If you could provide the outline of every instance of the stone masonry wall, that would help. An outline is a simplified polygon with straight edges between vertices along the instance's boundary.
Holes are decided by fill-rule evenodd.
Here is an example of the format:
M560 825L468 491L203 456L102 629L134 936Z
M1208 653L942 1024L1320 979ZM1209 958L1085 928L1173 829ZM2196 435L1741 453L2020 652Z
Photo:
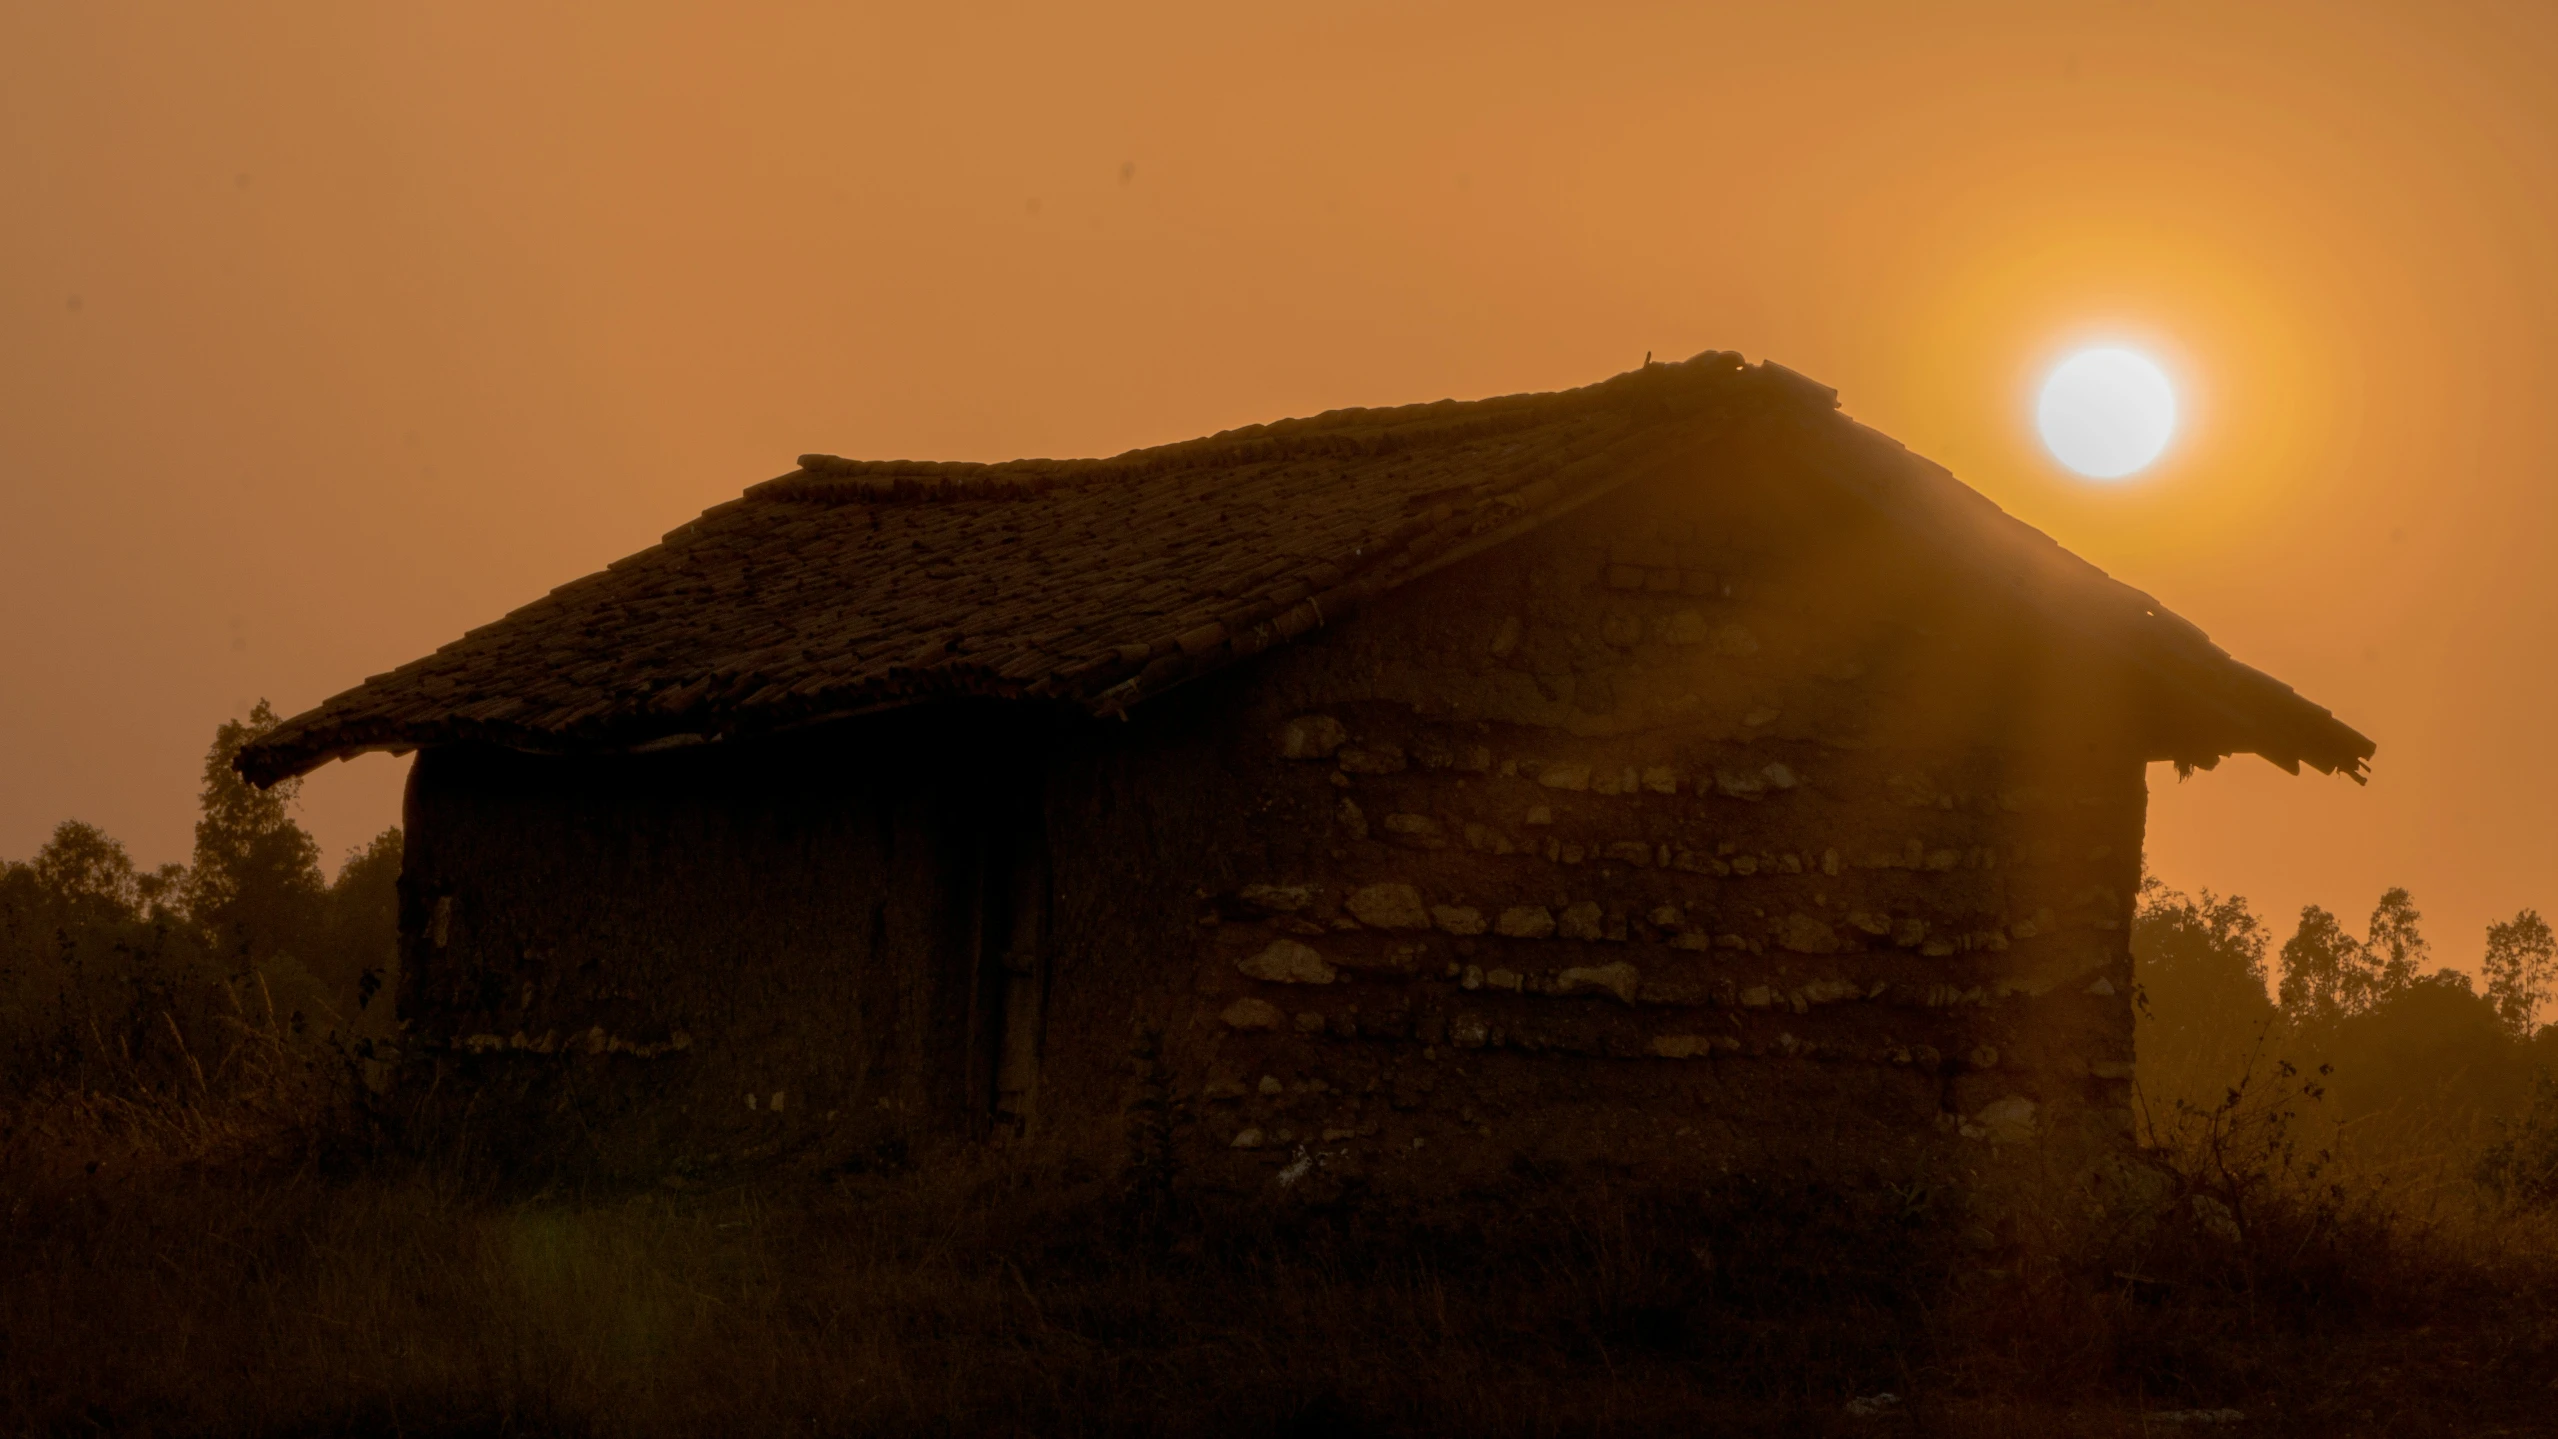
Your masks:
M2141 861L2145 763L2127 732L2121 680L2019 617L1968 602L1978 591L1888 534L1864 530L1771 462L1763 483L1619 496L1512 550L1455 567L1256 670L1235 703L1227 753L1251 832L1195 919L1189 998L1165 1013L1171 1085L1184 1100L1180 1168L1198 1184L1245 1192L1378 1188L1424 1196L1594 1168L1675 1187L1734 1173L1831 1181L1974 1170L2028 1153L2085 1157L2127 1144L2132 1044L2127 926Z

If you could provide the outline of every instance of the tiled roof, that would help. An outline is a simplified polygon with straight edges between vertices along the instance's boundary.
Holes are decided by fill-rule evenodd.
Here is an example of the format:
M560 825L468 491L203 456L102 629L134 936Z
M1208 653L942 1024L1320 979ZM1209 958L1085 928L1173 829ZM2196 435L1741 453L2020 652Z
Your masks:
M1712 352L1567 392L1328 413L1095 460L962 464L849 461L819 454L671 532L661 541L291 719L240 756L242 772L265 784L354 753L471 741L549 752L635 751L772 731L947 695L1047 700L1102 714L1343 617L1367 599L1656 471L1733 426L1777 419L1836 431L1834 478L2032 602L2119 646L2207 721L2181 757L2203 764L2234 751L2357 774L2372 744L2281 684L2238 663L2145 595L2114 582L1935 467L1835 413L1835 393L1780 367Z

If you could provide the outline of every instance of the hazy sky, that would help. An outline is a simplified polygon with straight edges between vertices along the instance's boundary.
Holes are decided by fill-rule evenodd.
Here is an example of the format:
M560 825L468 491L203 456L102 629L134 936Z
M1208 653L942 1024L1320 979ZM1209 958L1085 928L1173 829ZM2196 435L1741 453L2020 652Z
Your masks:
M104 824L149 861L184 857L204 744L260 695L295 711L629 551L813 449L870 457L1092 455L1320 409L1569 386L1710 347L1776 359L1839 387L1848 411L1896 436L2379 740L2369 788L2239 759L2186 783L2153 771L2151 862L2170 881L2240 891L2282 916L2313 900L2361 917L2384 884L2412 886L2443 958L2471 964L2484 923L2526 904L2558 912L2551 457L2558 452L2558 6L2197 3L1106 6L934 5L0 4L0 855L23 857L65 816ZM2039 453L2028 419L2039 369L2092 335L2144 342L2184 379L2192 423L2167 464L2112 489L2070 479ZM305 814L333 856L395 819L404 762L374 756L313 777Z

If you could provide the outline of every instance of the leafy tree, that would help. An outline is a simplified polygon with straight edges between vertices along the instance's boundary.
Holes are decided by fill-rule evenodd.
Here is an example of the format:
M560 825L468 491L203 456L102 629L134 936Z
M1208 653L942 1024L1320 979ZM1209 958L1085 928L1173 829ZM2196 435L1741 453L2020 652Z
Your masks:
M2303 906L2295 933L2280 950L2281 979L2278 996L2282 1011L2297 1023L2330 1024L2345 1012L2350 975L2360 972L2364 962L2362 942L2345 930L2333 914L2318 905Z
M59 824L29 865L37 889L65 913L107 919L133 918L141 907L137 872L124 846L97 827L68 819Z
M398 931L397 882L402 863L403 837L399 827L385 829L365 845L350 851L328 893L329 921L326 970L315 970L323 981L342 994L352 994L356 1010L368 1010L392 978L396 963Z
M2534 909L2523 909L2511 920L2489 925L2481 968L2487 983L2486 994L2504 1024L2518 1038L2529 1038L2536 1030L2538 1017L2558 986L2558 938Z
M202 806L185 893L186 910L236 974L269 964L278 956L309 956L323 939L325 886L316 841L291 818L289 807L298 794L298 779L261 791L242 779L233 762L245 746L274 729L279 721L268 703L261 699L245 722L228 720L219 727L203 768Z
M2430 946L2420 932L2421 915L2405 887L2392 887L2384 893L2370 917L2363 951L2366 962L2351 1000L2351 1008L2366 1009L2415 982L2422 966L2430 957Z
M2324 1038L2323 1050L2335 1066L2330 1086L2336 1117L2347 1122L2393 1110L2396 1142L2407 1142L2429 1131L2438 1143L2451 1116L2493 1112L2522 1104L2527 1099L2529 1067L2520 1046L2513 1044L2489 1000L2478 994L2468 973L2448 969L2431 972L2343 1018Z
M2193 897L2151 878L2144 880L2132 934L2132 949L2145 1008L2163 1024L2184 1028L2237 1020L2256 1026L2271 1015L2265 960L2268 937L2262 922L2241 896L2219 896L2207 889Z
M2145 1089L2153 1105L2170 1106L2179 1101L2208 1105L2223 1092L2231 1075L2241 1072L2276 1014L2267 992L2267 930L2243 898L2202 891L2198 896L2171 889L2154 878L2145 878L2131 933L2137 1001L2136 1044Z
M2316 905L2304 906L2295 935L2282 946L2279 997L2282 1009L2295 1023L2324 1026L2371 1010L2416 983L2420 966L2430 957L2430 946L2421 933L2421 916L2406 888L2393 887L2385 892L2372 913L2365 937L2356 938L2329 912Z
M401 832L393 827L351 852L333 884L322 879L316 842L291 817L294 785L260 793L240 779L232 762L245 745L274 726L276 716L263 701L245 721L221 724L205 761L193 865L141 870L120 843L93 825L66 820L30 861L0 864L0 1088L62 1084L129 1094L190 1087L199 1093L239 1034L238 1015L257 1017L269 1001L289 1033L358 1042L389 1030L388 1004L369 1004L390 983L395 963Z

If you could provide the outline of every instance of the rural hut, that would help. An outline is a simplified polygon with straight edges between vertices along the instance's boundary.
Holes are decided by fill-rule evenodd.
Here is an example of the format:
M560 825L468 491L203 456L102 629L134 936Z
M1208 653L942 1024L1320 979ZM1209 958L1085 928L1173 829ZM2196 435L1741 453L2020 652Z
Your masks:
M2207 769L2234 752L2359 778L2372 742L1901 446L1839 414L1833 392L1781 367L1711 352L1567 392L1329 413L1086 462L868 463L815 454L631 556L284 723L239 759L261 785L364 751L411 752L398 1002L410 1075L525 1162L644 1177L749 1161L831 1165L1026 1132L1211 1193L1449 1192L1598 1169L1674 1187L1736 1173L1873 1180L2026 1152L2105 1155L2129 1144L2133 1026L2128 929L2140 876L2148 764Z

